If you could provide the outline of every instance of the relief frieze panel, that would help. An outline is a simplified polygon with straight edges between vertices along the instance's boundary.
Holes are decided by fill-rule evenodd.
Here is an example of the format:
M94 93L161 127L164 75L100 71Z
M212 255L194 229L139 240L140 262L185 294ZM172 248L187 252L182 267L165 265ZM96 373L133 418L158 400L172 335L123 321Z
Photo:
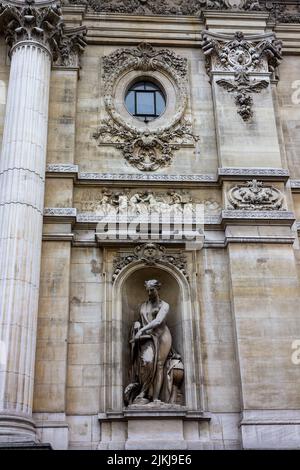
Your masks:
M101 217L105 217L111 215L124 215L133 216L153 214L171 214L175 216L185 214L193 214L195 210L196 204L203 204L205 214L210 215L219 215L222 209L221 204L214 195L205 198L192 192L181 190L158 191L138 189L110 189L104 188L100 190L85 189L75 192L75 205L78 211L82 214L92 214Z
M263 12L269 13L269 21L279 23L300 23L300 6L298 1L292 0L272 0L274 1L266 0L63 0L63 5L84 5L91 11L102 13L112 13L138 15L200 15L206 10L240 11Z

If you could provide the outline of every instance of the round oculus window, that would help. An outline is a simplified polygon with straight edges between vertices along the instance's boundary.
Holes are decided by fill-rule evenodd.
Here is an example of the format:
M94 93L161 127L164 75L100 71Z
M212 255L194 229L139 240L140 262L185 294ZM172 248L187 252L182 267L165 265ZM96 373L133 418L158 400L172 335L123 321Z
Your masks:
M161 88L153 82L147 81L139 81L130 87L126 95L125 104L128 111L131 115L146 122L151 121L162 115L166 107L166 101L165 96Z

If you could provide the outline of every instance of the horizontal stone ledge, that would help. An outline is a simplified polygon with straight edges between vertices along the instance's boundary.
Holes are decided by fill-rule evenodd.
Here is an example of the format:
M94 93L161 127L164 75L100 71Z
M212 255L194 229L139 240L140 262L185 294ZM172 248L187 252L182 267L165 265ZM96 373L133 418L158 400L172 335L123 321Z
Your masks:
M205 412L189 410L183 408L182 410L176 409L164 409L155 409L151 408L148 410L140 408L142 409L124 409L123 412L115 412L99 413L98 418L100 422L107 421L125 421L141 419L147 419L151 420L156 419L160 420L161 419L180 419L194 421L211 421L211 415Z
M300 410L295 409L293 410L279 410L275 409L273 410L263 409L261 410L244 410L242 413L242 419L240 424L245 425L256 425L283 424L287 425L294 424L300 424Z
M295 216L293 212L285 211L274 210L266 211L242 210L222 210L222 225L234 224L241 225L245 224L249 225L253 224L270 225L285 225L292 226L295 221Z
M22 442L15 442L11 441L13 442L0 443L0 450L48 450L52 450L52 448L51 444L45 443L38 443L34 441Z
M270 244L293 244L295 241L295 237L291 236L291 237L240 237L237 236L231 237L230 236L225 238L224 247L225 247L230 243L254 243L261 244L261 243L265 244L269 243Z
M87 172L80 172L78 165L68 164L49 164L46 169L47 173L47 177L64 178L73 178L78 184L89 185L97 183L101 184L114 183L123 185L125 182L129 184L143 184L146 182L156 184L169 183L182 185L186 183L190 185L194 184L197 188L201 185L207 186L212 185L216 186L222 183L222 181L237 181L258 178L265 181L281 181L286 182L289 178L289 172L287 169L273 168L237 168L231 167L218 169L218 174L193 174L179 175L157 174L146 174L142 173L134 174L105 173ZM295 180L291 183L292 188L300 188L300 180Z
M226 168L219 168L218 173L219 181L228 181L245 180L257 178L261 180L278 181L282 181L286 182L289 178L289 172L287 169L273 168L249 168L251 167L239 168L230 167ZM299 189L300 187L300 180L299 182Z
M84 185L99 183L99 185L109 183L121 183L121 186L124 182L133 183L138 183L142 184L146 181L147 182L156 184L159 183L177 183L181 184L188 183L195 183L198 188L199 183L216 185L218 180L217 175L213 174L197 174L175 175L143 174L145 173L131 174L104 173L80 172L77 165L69 164L48 164L46 170L46 174L48 178L73 178L79 184L86 184Z
M54 65L56 64L52 65L52 70L57 70L70 71L79 73L80 69L80 66L72 65Z
M76 221L77 209L75 208L52 208L46 207L48 208L44 208L44 213L43 211L44 218L44 222L47 223L51 222L52 223L75 223Z
M300 193L300 180L291 180L290 184L292 192L298 193L299 191Z
M160 183L162 182L195 183L217 183L217 179L216 175L210 174L197 174L175 175L143 174L145 173L137 174L121 174L99 173L82 173L82 172L78 174L78 181L101 181L105 182L109 181L113 182L117 181L136 182L156 182Z
M47 234L43 234L42 239L44 241L67 241L72 242L74 239L74 234L72 233L67 234L65 233L45 233Z
M48 164L46 168L46 173L47 177L63 178L67 178L70 177L74 179L78 176L79 169L78 165L76 165L65 163L67 164Z

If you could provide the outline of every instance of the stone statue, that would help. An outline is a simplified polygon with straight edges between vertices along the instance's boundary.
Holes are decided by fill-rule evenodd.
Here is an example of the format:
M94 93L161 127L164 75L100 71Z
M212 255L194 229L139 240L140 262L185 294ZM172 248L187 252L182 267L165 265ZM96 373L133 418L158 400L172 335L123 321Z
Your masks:
M105 216L106 215L110 212L111 208L110 199L111 201L111 195L109 192L105 191L104 190L102 197L97 206L95 211L97 215Z
M179 403L181 395L180 390L184 375L183 365L180 356L176 353L172 347L172 337L166 322L169 311L169 304L161 299L158 292L161 285L159 281L155 280L148 280L144 283L148 294L148 300L141 305L139 321L135 322L131 330L130 338L131 354L131 382L126 388L124 394L124 400L126 405L146 405L151 403L158 405L165 403Z

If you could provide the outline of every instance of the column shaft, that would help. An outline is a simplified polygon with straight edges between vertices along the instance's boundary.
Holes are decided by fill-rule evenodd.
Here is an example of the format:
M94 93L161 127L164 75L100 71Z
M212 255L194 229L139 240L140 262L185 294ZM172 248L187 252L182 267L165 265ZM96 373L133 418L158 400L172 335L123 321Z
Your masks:
M51 64L51 55L43 45L29 41L17 44L12 52L11 68L8 91L0 167L0 339L3 349L6 353L6 361L0 365L0 434L8 434L7 421L9 416L31 417L32 408L36 335L42 234L44 189L48 119L49 88ZM16 427L20 429L19 423Z

